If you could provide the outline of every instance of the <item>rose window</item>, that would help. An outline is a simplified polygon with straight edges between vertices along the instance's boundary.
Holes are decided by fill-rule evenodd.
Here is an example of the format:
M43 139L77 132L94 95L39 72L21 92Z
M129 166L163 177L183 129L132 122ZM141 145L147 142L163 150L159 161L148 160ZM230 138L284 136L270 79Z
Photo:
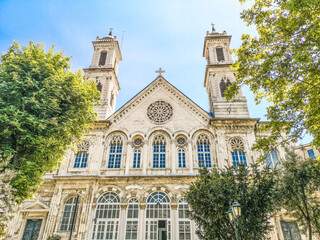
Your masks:
M148 106L147 113L147 114L150 120L151 120L157 123L162 123L168 120L172 117L173 112L173 108L172 107L169 103L162 101L157 101Z

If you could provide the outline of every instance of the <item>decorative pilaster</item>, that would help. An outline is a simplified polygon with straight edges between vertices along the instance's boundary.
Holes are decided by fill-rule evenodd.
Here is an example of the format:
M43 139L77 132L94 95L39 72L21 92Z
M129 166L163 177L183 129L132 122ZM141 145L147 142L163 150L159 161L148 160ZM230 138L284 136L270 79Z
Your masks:
M170 239L179 239L179 235L178 235L179 233L178 228L179 230L178 219L178 213L177 208L178 204L176 203L171 203L171 209L172 213L171 216L171 220L172 232L171 230L172 238Z
M190 139L188 139L188 151L189 155L188 157L189 165L188 163L189 167L190 174L193 174L193 168L194 168L193 164L193 160L192 147L192 140Z
M145 215L146 203L140 203L139 208L140 209L139 214L139 222L138 239L144 239L145 231Z
M175 156L177 156L176 152L176 148L175 139L172 139L171 142L171 164L172 174L176 174L176 161L177 157Z
M131 142L128 142L127 149L126 165L125 166L125 175L128 175L129 174L129 170L131 163L132 159L132 155L133 151L132 149Z
M141 161L143 172L142 170L144 176L145 174L146 176L146 172L148 164L148 141L146 140L144 141L143 150L142 161Z
M119 231L119 239L125 239L125 235L126 229L125 230L126 224L126 213L127 205L129 204L125 203L121 203L120 206L121 210L120 208L120 214Z
M62 190L62 186L59 184L57 184L51 200L50 206L50 210L48 214L45 228L43 234L43 239L47 239L48 236L52 234L55 230L55 226L57 226L59 225L57 217L58 216L58 212L61 199Z

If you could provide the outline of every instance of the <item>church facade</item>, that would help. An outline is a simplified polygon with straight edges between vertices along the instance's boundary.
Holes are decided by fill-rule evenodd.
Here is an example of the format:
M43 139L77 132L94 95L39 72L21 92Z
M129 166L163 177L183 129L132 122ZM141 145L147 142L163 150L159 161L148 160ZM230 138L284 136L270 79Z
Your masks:
M207 61L204 85L209 99L209 112L205 111L167 81L162 75L163 71L159 70L159 76L122 107L115 112L116 100L120 86L117 76L118 65L122 58L117 39L111 33L107 36L93 41L94 53L90 67L84 70L86 79L95 79L98 89L101 93L101 105L97 107L98 119L94 128L77 148L77 152L70 150L66 153L66 161L55 172L46 175L44 184L40 187L32 201L26 201L18 212L8 230L7 239L45 239L54 234L59 234L64 239L102 240L107 239L122 240L126 239L153 240L197 240L195 224L186 216L187 203L183 195L194 180L200 167L215 168L223 168L226 164L253 163L259 157L258 153L250 151L256 140L265 134L258 131L259 119L250 118L246 100L241 91L236 98L229 102L225 100L224 91L235 79L235 74L230 68L232 60L229 50L231 38L225 31L221 33L213 30L205 35L203 55ZM271 220L275 228L270 234L271 240L298 239L305 239L300 235L296 223L275 215ZM283 149L279 148L268 153L267 162L274 166L284 155Z

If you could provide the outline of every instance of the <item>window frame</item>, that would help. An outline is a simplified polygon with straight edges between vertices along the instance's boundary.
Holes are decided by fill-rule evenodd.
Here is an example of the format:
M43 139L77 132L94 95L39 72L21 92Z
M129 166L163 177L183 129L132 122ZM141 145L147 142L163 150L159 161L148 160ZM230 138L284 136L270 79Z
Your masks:
M65 201L64 206L62 213L59 229L59 232L70 232L71 230L73 215L76 223L78 212L78 206L75 210L77 204L76 201L77 201L77 197L73 197L70 197ZM70 211L68 212L66 212L66 210L69 206L70 207ZM67 217L67 223L63 223L64 219L66 219ZM69 215L65 217L66 213L69 213ZM74 223L73 229L75 228L75 224ZM65 226L64 229L62 229L64 225ZM70 202L67 201L72 201Z
M212 167L212 163L211 148L209 138L207 135L203 134L201 134L197 139L196 146L198 163L198 167L201 168L205 167L206 168L210 168Z
M133 163L132 168L136 169L141 168L141 151L142 153L141 149L136 148L136 149L133 150Z

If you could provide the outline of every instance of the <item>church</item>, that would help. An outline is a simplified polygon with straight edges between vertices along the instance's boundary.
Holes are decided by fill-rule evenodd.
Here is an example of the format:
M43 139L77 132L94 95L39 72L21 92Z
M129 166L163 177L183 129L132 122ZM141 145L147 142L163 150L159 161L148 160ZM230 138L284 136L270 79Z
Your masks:
M160 67L157 78L138 93L129 101L116 111L116 102L121 82L117 77L118 66L122 58L117 38L110 33L102 38L97 37L93 44L94 51L90 67L84 70L84 79L94 79L101 94L101 105L96 107L98 119L90 133L86 135L76 151L70 149L66 154L66 160L58 169L45 175L43 184L35 195L34 199L24 203L9 226L6 239L23 240L40 239L45 240L50 236L57 234L63 239L92 240L198 240L195 223L187 218L186 211L189 207L183 196L190 184L195 181L199 169L203 167L212 168L222 168L227 164L252 164L258 159L259 153L250 151L255 141L267 134L259 131L260 119L250 118L246 99L241 90L236 98L228 102L223 93L235 79L235 73L230 67L233 61L229 52L231 37L226 31L218 32L213 28L204 38L203 56L206 60L204 86L208 95L209 109L204 110L175 87L163 76L164 72ZM299 232L297 224L280 216L275 216L271 219L274 229L270 234L271 240L298 239L305 239ZM279 148L267 153L267 163L274 167L280 158L284 158L284 149Z

